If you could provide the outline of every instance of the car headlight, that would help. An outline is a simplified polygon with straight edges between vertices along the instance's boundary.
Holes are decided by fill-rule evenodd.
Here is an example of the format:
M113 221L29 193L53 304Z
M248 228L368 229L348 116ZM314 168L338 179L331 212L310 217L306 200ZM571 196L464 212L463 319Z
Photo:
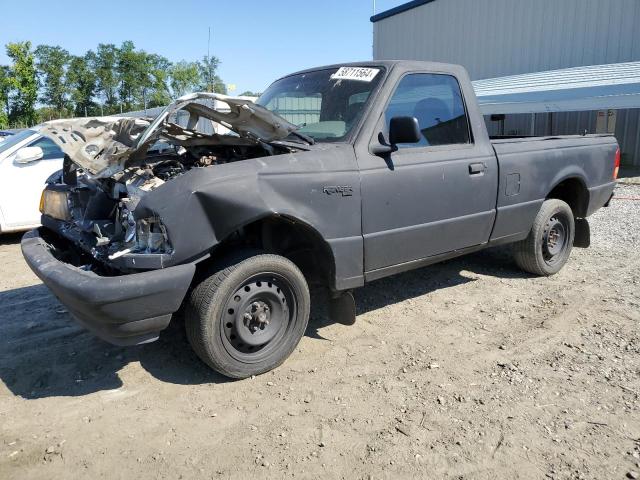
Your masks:
M44 215L46 215L58 220L67 221L71 220L68 202L68 193L65 191L61 191L46 189L44 189L41 196L40 203L40 212Z

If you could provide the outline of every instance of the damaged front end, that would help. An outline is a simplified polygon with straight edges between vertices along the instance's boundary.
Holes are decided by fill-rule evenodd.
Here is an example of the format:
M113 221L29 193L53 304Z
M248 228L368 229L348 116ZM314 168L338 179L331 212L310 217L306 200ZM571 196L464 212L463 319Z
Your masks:
M105 275L163 268L174 253L170 232L159 214L138 209L141 200L168 182L197 170L234 162L294 152L300 147L282 140L296 130L296 126L250 101L207 93L200 93L183 97L165 109L155 119L107 117L52 121L44 124L40 132L54 141L65 153L64 169L49 179L41 200L42 224L71 243L67 251L73 251L74 265ZM214 123L232 131L228 134L204 133L197 127L202 121ZM187 122L177 122L177 112L187 112ZM229 106L227 112L215 106L220 101Z
M136 206L144 194L162 185L164 181L142 168L135 168L130 171L125 170L111 179L94 179L65 160L64 171L50 178L43 194L41 204L42 224L70 242L69 249L76 253L75 265L102 274L163 267L164 259L173 253L167 230L158 217L136 219L134 214Z

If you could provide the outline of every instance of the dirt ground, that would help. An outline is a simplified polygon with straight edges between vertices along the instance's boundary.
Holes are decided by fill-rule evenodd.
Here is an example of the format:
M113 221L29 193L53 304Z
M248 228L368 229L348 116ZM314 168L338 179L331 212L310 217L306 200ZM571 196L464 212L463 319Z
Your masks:
M151 478L462 478L466 479L531 478L622 479L640 473L640 236L640 186L620 186L611 207L591 218L593 247L574 250L568 267L552 278L534 278L522 273L513 265L508 248L495 249L373 283L356 292L359 315L354 327L332 324L326 319L322 302L316 295L312 322L298 349L280 369L253 379L230 382L208 370L190 350L180 324L170 328L157 343L121 349L102 342L73 324L63 307L30 272L19 253L19 235L0 237L0 479Z

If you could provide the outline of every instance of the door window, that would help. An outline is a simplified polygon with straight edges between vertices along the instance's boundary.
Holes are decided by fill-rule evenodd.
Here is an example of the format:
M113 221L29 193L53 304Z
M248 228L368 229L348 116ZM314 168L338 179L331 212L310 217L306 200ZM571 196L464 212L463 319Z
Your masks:
M385 112L385 119L388 130L390 119L397 116L411 116L417 118L422 137L419 143L397 145L401 148L459 144L471 144L470 128L459 84L454 76L439 74L409 74L401 80Z
M30 147L40 147L43 152L43 160L54 159L62 159L64 156L64 154L60 148L50 139L46 137L42 137L27 145Z

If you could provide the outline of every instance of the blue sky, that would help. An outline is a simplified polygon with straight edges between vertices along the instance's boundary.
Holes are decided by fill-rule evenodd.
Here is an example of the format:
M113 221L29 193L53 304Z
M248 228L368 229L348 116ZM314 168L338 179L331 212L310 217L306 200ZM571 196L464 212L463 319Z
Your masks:
M164 55L172 61L197 59L206 54L208 27L212 28L211 53L223 61L219 72L225 82L237 85L236 94L246 90L262 90L278 76L300 69L329 63L371 59L372 52L372 26L370 22L373 0L261 0L242 0L223 2L218 0L140 1L132 0L82 1L60 0L50 2L20 0L1 2L0 65L9 63L3 46L10 41L31 40L34 46L41 44L59 45L77 55L96 47L98 43L120 43L125 40L132 40L138 48ZM400 5L403 0L375 0L378 12Z

